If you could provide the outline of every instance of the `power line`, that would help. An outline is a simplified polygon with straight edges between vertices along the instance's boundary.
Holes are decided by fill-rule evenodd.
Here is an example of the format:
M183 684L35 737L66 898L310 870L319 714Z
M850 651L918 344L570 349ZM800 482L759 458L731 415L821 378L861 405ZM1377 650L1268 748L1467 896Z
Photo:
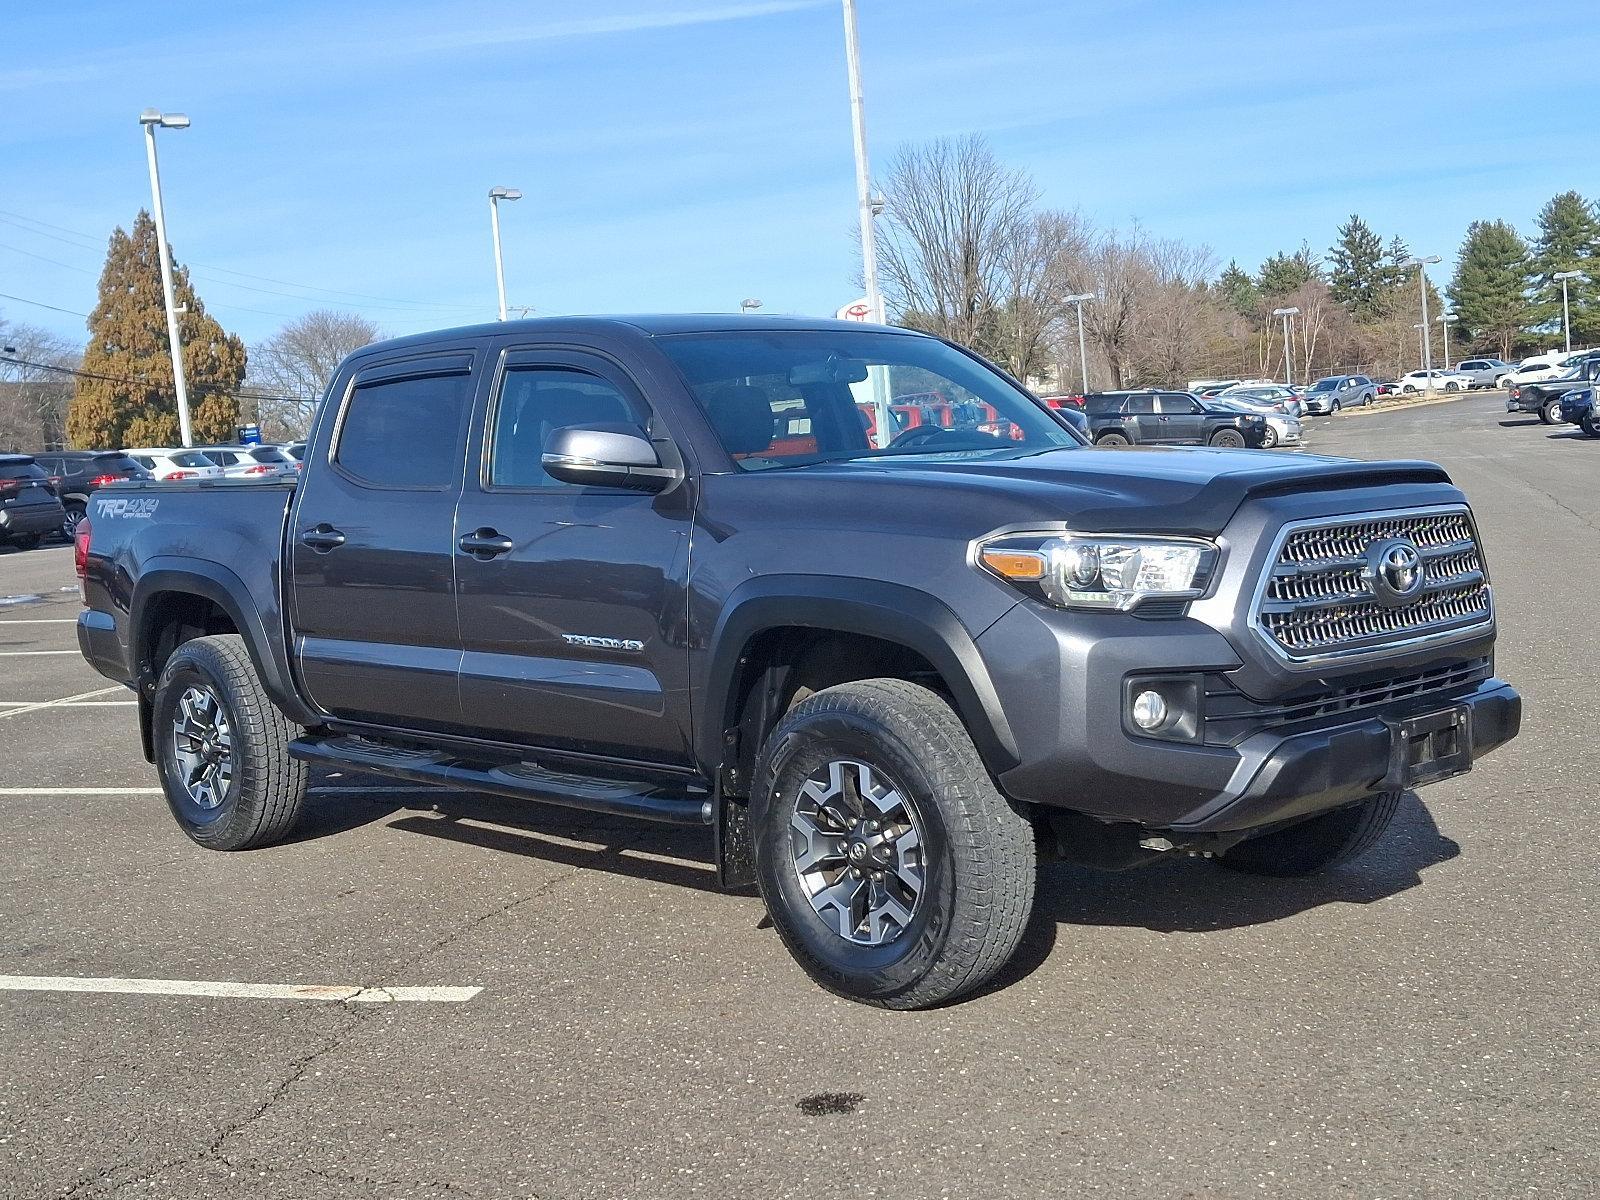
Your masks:
M87 319L89 314L67 309L17 296L4 293L0 293L0 299L6 299L25 304Z
M208 271L330 295L376 302L382 307L403 306L399 311L415 309L421 312L450 310L477 311L481 307L476 305L440 303L330 289L267 277L191 261L187 264L190 268L203 267ZM17 213L0 210L0 222L46 238L87 249L98 248L99 242L93 235L48 223ZM222 280L212 280L227 286L303 300L316 298L294 295ZM77 243L28 226L35 225L82 239ZM201 272L194 272L204 278L210 277Z
M116 376L30 360L8 355L0 357L0 362L60 373L82 378L113 382L141 388L152 388L152 384L148 381ZM220 385L196 384L193 390L200 393L231 395L237 398L299 404L306 402L245 387L241 387L230 390Z

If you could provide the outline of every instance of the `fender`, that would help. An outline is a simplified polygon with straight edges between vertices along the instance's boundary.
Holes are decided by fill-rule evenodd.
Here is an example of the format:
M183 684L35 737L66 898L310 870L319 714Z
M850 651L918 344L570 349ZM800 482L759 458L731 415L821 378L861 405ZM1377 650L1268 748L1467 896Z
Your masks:
M723 733L737 724L735 682L749 640L767 629L799 627L870 636L907 647L923 656L940 674L988 769L997 774L1019 764L1020 756L994 686L972 636L950 608L933 595L901 584L821 575L771 575L747 581L728 597L710 643L710 662L695 728L696 759L713 770L724 759Z
M320 719L303 703L294 685L282 636L272 636L248 587L233 571L213 561L177 556L156 556L142 564L130 605L129 645L135 670L140 672L147 657L149 609L151 600L165 593L183 593L197 595L213 601L227 613L244 640L249 655L267 693L290 720L303 725L316 725Z

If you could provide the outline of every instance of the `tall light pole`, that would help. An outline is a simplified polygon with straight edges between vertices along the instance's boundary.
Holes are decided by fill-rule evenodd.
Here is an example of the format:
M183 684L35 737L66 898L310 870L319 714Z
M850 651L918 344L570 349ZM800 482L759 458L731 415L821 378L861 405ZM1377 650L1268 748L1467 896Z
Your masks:
M1569 354L1571 350L1570 319L1568 301L1568 281L1574 279L1581 278L1583 273L1575 270L1555 273L1553 279L1561 282L1563 302L1563 324L1565 344L1565 349Z
M1444 356L1443 369L1448 372L1450 368L1450 324L1458 321L1460 319L1454 314L1446 312L1439 315L1436 319L1443 327L1443 342Z
M522 192L518 189L506 187L494 187L488 192L491 215L491 222L498 297L499 321L507 321L507 307L500 230L498 215L498 204L500 200L514 201L522 198Z
M746 314L762 307L762 301L755 298L747 298L740 301L740 310L741 314Z
M182 445L187 448L193 445L186 381L182 359L182 350L174 288L170 249L166 233L155 136L155 128L183 129L189 127L190 119L182 113L164 113L152 108L141 111L139 120L144 129L153 201L153 215L158 243L159 262Z
M1421 300L1423 368L1427 373L1425 377L1425 390L1434 391L1431 370L1431 330L1428 311L1426 265L1436 264L1442 261L1439 255L1425 257L1413 257L1403 265L1407 267L1416 266L1419 270L1419 289Z
M1285 350L1285 362L1286 382L1287 386L1293 387L1293 362L1291 354L1290 331L1292 317L1299 314L1300 310L1297 306L1277 308L1272 314L1283 319Z
M1087 292L1063 296L1063 303L1075 304L1077 312L1077 327L1080 355L1080 362L1083 394L1088 395L1087 359L1083 312L1083 302L1098 299L1096 292Z
M1414 323L1413 328L1419 331L1419 355L1425 353L1424 348L1427 332L1427 327L1420 323ZM1431 376L1425 383L1425 386L1431 390Z
M863 274L871 320L883 324L886 316L879 284L874 223L876 203L871 193L870 174L865 127L855 0L843 0L846 52L849 83L860 232L863 260Z

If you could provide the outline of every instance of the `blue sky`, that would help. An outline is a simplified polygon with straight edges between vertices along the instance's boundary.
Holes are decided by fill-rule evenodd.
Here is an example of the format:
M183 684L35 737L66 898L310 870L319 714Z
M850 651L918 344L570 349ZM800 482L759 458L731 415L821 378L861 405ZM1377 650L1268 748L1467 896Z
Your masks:
M853 173L839 0L486 0L142 6L69 2L9 6L0 74L0 292L87 313L109 231L150 201L137 114L147 104L190 114L193 128L160 136L170 236L211 311L251 342L312 307L355 308L395 334L492 317L495 301L485 192L498 183L522 188L526 199L502 209L510 302L542 313L734 309L743 296L761 297L769 312L827 313L855 296ZM1583 147L1597 107L1591 82L1563 102L1542 61L1600 62L1600 30L1591 1L1509 6L1480 0L1322 3L859 0L869 137L876 166L904 142L975 131L989 135L1002 158L1035 174L1048 205L1198 243L1248 266L1307 237L1320 252L1348 212L1449 261L1472 218L1507 218L1526 231L1543 201L1569 187L1600 196L1600 162ZM0 298L0 315L82 339L82 318Z

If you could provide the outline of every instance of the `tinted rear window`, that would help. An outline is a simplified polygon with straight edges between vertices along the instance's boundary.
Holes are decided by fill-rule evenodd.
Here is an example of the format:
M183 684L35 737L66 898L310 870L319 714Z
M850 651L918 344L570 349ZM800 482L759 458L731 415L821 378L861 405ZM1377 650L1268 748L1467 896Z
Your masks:
M171 462L180 467L192 468L216 466L217 463L198 451L178 451L167 456Z
M341 421L335 461L350 474L370 483L396 487L443 487L457 477L461 465L460 418L470 395L471 376L464 373L377 381L354 388Z
M256 447L248 451L251 458L258 462L265 463L285 463L291 461L277 447Z
M45 472L31 459L23 461L0 461L0 480L30 479L45 478Z

